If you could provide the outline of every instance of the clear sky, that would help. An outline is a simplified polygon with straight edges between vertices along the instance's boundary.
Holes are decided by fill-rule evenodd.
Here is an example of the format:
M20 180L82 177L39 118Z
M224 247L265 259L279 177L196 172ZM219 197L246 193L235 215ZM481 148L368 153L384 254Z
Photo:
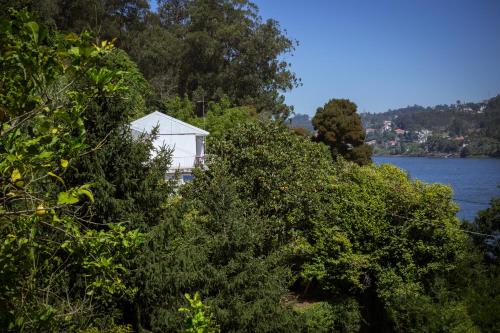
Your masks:
M263 19L272 18L278 21L289 37L300 42L293 56L285 58L292 64L292 69L302 80L303 85L286 94L287 103L295 106L295 112L311 114L331 98L349 98L357 104L360 112L379 112L415 104L424 105L449 104L461 101L478 101L500 94L500 0L288 0L253 0L259 7Z

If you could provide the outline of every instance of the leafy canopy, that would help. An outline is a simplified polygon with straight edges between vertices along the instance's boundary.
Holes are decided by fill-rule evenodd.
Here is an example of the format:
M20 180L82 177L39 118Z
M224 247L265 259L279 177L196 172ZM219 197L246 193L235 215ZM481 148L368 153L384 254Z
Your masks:
M324 143L329 147L334 160L337 156L341 156L360 165L365 165L371 162L371 149L368 145L364 144L365 134L359 115L356 113L357 105L346 99L332 99L322 107L318 108L315 115L312 120L312 124L317 132L316 140Z
M37 1L23 0L24 5L37 12L46 20L63 31L79 32L89 29L100 38L107 39L117 38L117 45L129 54L154 89L154 94L150 100L156 107L161 107L166 99L186 95L194 102L201 100L218 102L226 95L236 106L249 105L259 112L287 115L290 109L285 103L282 93L296 87L299 83L284 57L293 51L296 43L285 35L277 21L271 19L263 21L259 15L257 6L249 0L158 0L157 11L152 11L147 0L127 0L97 1L79 0L67 1L49 0ZM201 108L196 107L197 115L201 117ZM7 1L14 5L19 6L18 1Z
M0 325L10 330L27 331L60 330L81 328L85 319L112 321L112 316L99 313L116 297L126 299L134 296L135 290L124 283L125 271L123 263L127 257L142 241L142 235L134 230L127 230L121 225L113 224L97 229L89 220L76 217L82 206L89 205L95 200L92 183L72 183L68 181L79 156L92 153L94 147L88 139L84 122L86 110L95 99L111 96L127 88L122 84L124 73L100 66L98 62L113 50L113 46L106 42L91 45L88 34L61 36L34 21L28 12L10 10L8 18L0 20L0 75L2 82L0 86L0 202ZM89 83L82 87L81 81Z

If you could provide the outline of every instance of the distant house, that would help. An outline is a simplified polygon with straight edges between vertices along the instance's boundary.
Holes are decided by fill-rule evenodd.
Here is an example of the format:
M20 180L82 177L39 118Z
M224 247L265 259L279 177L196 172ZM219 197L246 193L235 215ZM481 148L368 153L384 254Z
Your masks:
M392 126L392 121L388 120L385 120L383 123L382 131L383 129L383 131L387 131L391 130Z
M192 171L196 166L203 165L205 161L205 138L210 134L208 132L160 112L156 111L134 121L130 124L133 136L137 137L144 133L151 133L154 128L158 127L158 132L157 137L153 143L156 148L164 146L173 149L172 156L172 164L168 172L170 174L177 172L181 173L183 181L191 178Z
M432 131L425 129L423 129L417 132L418 139L418 143L426 143L429 136L432 135Z

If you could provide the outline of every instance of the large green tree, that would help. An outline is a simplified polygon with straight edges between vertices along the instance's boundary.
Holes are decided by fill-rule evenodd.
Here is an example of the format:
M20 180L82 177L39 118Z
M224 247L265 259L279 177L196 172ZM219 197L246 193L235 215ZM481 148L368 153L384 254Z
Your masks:
M39 19L45 23L56 27L63 31L79 33L88 30L93 31L96 37L110 40L116 37L121 46L126 46L132 35L137 31L144 28L144 21L149 12L149 2L145 0L79 0L75 1L67 0L2 0L0 3L3 8L13 7L18 8L26 7L39 15Z
M312 124L317 132L316 140L328 145L333 157L342 156L346 159L364 165L371 162L371 148L364 143L365 133L361 123L361 119L357 113L357 105L346 99L332 99L322 107L318 108L315 115L312 120Z
M107 225L97 225L88 218L80 216L79 212L94 201L93 184L71 181L71 174L75 172L78 158L91 155L100 147L87 138L84 122L87 107L101 97L113 98L117 92L127 90L122 72L113 71L102 66L102 60L113 52L113 46L107 43L92 45L87 34L61 36L32 20L31 15L25 11L9 11L7 19L0 21L0 157L0 323L3 331L52 331L75 330L93 325L106 326L112 324L115 318L116 299L129 300L135 293L124 281L127 274L125 262L140 242L142 235L111 220Z
M152 230L149 238L138 257L137 285L139 290L136 302L138 325L156 332L180 331L183 316L177 309L185 305L184 293L198 291L223 332L288 332L299 331L300 324L289 306L283 303L291 277L290 269L286 264L284 253L278 248L268 245L276 229L272 220L259 214L259 208L237 194L239 180L228 170L228 164L211 165L210 172L196 174L194 181L179 191L181 195L172 197L167 206L170 214L163 222Z
M473 231L483 234L474 236L475 243L485 252L488 261L494 262L496 265L500 265L500 197L496 197L491 200L491 206L488 208L479 212L472 226ZM490 236L483 236L488 235Z
M473 317L483 331L496 332L500 331L500 198L496 197L491 200L491 206L486 209L479 212L473 223L469 224L467 229L473 232L471 235L475 248L478 254L478 258L483 264L479 266L476 262L463 270L468 273L463 285L472 285L467 291L468 304Z
M287 115L291 108L285 105L282 93L296 86L298 81L284 57L294 50L295 43L284 34L277 21L271 19L264 21L259 17L257 6L249 0L166 0L158 1L157 11L152 11L146 0L76 0L70 1L48 0L39 1L25 0L21 2L4 0L3 9L9 5L21 6L25 5L38 12L41 17L64 31L80 32L89 28L97 37L107 39L117 38L116 44L126 50L155 89L152 101L159 108L165 98L188 95L194 101L217 101L227 95L235 105L252 105L258 112L265 111L272 113ZM196 110L201 116L201 103Z
M286 253L296 281L292 290L305 297L330 302L332 312L348 303L351 310L349 316L359 319L360 311L364 319L350 322L350 327L364 326L374 331L436 330L448 326L474 328L464 299L451 285L443 284L442 280L451 279L461 270L468 251L466 235L460 231L460 222L455 216L457 207L453 204L450 188L440 185L430 185L410 180L405 173L391 166L361 166L340 160L333 164L326 146L293 134L288 128L273 123L265 124L252 123L241 126L227 132L222 139L212 143L209 149L212 154L219 157L210 168L220 163L227 164L227 170L236 181L236 192L240 198L257 208L262 219L268 219L272 227L266 243L269 248L280 248Z
M221 0L197 0L188 2L184 27L184 60L180 67L180 76L178 92L190 94L197 90L208 99L219 99L225 94L237 105L254 105L258 111L287 112L281 92L293 88L297 82L295 76L289 69L289 64L281 58L294 49L294 43L281 32L278 22L271 20L262 22L255 4L249 1ZM172 1L164 1L166 5Z
M123 76L121 83L129 89L116 91L112 96L102 95L89 102L83 114L87 142L97 148L90 154L81 155L72 162L76 169L68 176L68 183L92 183L93 190L96 202L79 213L91 219L96 223L103 224L111 222L125 222L129 228L139 227L144 231L161 220L163 210L162 206L172 189L171 185L165 178L170 162L170 155L168 147L164 149L156 149L155 157L151 159L151 153L154 149L152 142L154 135L145 135L139 138L133 138L129 126L131 120L149 112L144 103L149 87L135 65L123 51L115 49L100 60L101 71L94 74L99 83L98 89L106 90L109 75L120 72ZM79 86L84 87L90 83L84 80Z

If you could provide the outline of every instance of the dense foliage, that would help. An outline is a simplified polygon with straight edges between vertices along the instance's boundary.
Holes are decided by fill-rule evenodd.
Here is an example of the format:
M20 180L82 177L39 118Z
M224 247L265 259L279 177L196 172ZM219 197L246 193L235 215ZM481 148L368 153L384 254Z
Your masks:
M455 217L456 209L450 187L412 180L402 171L390 165L365 165L370 157L362 147L362 129L353 103L335 99L319 110L316 120L320 138L329 138L327 145L313 141L308 135L298 135L279 121L263 116L259 104L268 105L273 89L250 96L246 84L231 86L235 91L204 90L218 96L216 101L192 99L200 82L226 69L203 58L200 63L186 58L186 66L211 65L198 76L181 75L187 82L197 82L182 95L168 94L160 102L165 112L211 131L207 169L196 169L193 181L178 188L164 178L170 162L168 148L153 151L154 134L131 138L128 121L150 112L148 99L159 91L142 76L146 70L108 42L93 43L89 33L63 35L35 21L29 12L9 10L0 21L0 331L143 332L499 332L498 201L479 215L474 225L463 224ZM53 2L48 0L30 4L39 9L59 8L98 13L96 21L62 21L59 12L52 13L55 24L78 31L91 23L100 25L110 37L118 35L120 45L132 55L128 46L139 23L147 30L158 19L157 31L199 46L221 46L210 38L226 38L234 28L252 44L252 35L267 47L275 47L258 30L277 27L276 23L257 24L256 9L246 1L161 1L158 14L150 13L146 2L136 1L95 2L103 6L92 9L83 2ZM251 45L234 58L254 56ZM165 54L164 61L175 61L174 55ZM275 64L277 52L265 64ZM157 75L170 75L162 69ZM111 20L108 28L102 20Z
M89 326L89 322L113 323L112 313L102 313L116 297L124 299L133 297L134 289L129 287L122 281L127 274L124 263L141 241L142 235L135 230L127 229L114 221L97 229L88 219L78 217L80 208L90 204L95 200L90 183L67 183L74 168L74 161L97 148L87 138L84 123L86 110L96 99L113 96L116 92L126 88L122 84L123 73L113 72L99 65L100 60L112 52L112 46L104 42L99 46L89 44L87 35L75 35L59 36L33 21L28 13L11 11L11 17L2 21L0 37L0 56L2 83L0 87L1 133L0 158L1 186L0 309L0 325L10 330L31 331L72 329Z
M491 207L479 212L473 223L466 225L467 229L472 232L472 240L476 248L477 254L482 261L483 265L475 268L467 278L475 281L474 288L468 291L468 301L472 316L479 324L483 331L494 332L500 331L500 198L492 198Z
M333 166L326 147L290 133L286 128L272 124L240 127L228 133L224 140L212 145L212 152L218 156L223 156L232 174L240 179L237 192L239 196L254 203L263 217L270 217L275 230L269 244L285 251L295 276L294 290L304 297L320 298L333 304L348 302L354 305L351 315L355 318L362 318L357 309L363 309L363 320L359 320L357 325L367 324L373 330L411 330L416 326L420 330L427 325L419 312L420 308L411 308L410 304L422 304L434 316L445 309L450 317L462 318L453 325L472 325L461 300L445 302L435 289L442 279L451 278L467 255L467 237L459 230L460 222L455 218L456 206L451 202L451 189L440 185L429 185L409 180L408 176L394 167L360 167L342 161ZM432 323L438 327L447 324L436 316Z
M103 39L117 38L117 45L126 50L155 90L152 101L160 109L167 98L187 95L194 102L203 101L218 101L226 95L235 105L251 105L259 112L263 111L286 115L290 108L284 104L284 98L281 93L296 86L298 81L283 56L293 51L295 42L286 37L275 20L262 21L254 4L247 0L157 0L155 12L151 9L147 0L118 0L112 1L90 0L78 0L68 1L48 0L38 1L26 0L20 1L6 1L17 6L27 5L33 10L37 11L44 20L56 25L60 30L80 32L88 28ZM196 109L201 116L201 106Z
M172 190L171 184L164 179L170 163L169 148L157 150L154 158L150 158L150 154L153 149L152 136L144 136L138 140L133 138L129 129L129 120L147 113L144 101L147 87L144 79L130 59L122 51L116 50L99 60L102 66L110 70L96 74L105 81L110 73L122 73L121 84L128 88L117 92L112 96L96 98L88 104L84 114L85 137L89 145L96 147L91 153L80 156L73 161L74 170L68 176L67 183L91 183L96 203L80 211L78 215L99 224L106 224L110 222L127 222L129 226L143 230L149 225L155 225L161 220L163 210L162 205Z
M151 237L142 250L142 255L137 259L141 266L137 279L140 290L137 304L143 326L156 332L175 331L181 329L182 315L176 310L185 302L180 296L184 292L198 291L212 312L222 331L256 331L260 332L293 331L296 324L290 309L280 303L282 296L286 293L291 274L283 259L283 254L276 248L268 245L268 239L273 236L274 225L257 214L258 207L253 207L237 196L235 181L224 165L211 167L210 174L199 174L195 181L182 190L182 197L172 197L169 208L173 214L151 232Z
M498 197L491 200L491 207L479 212L473 224L470 226L473 231L481 234L492 235L485 240L483 235L475 235L473 238L476 245L480 247L485 254L485 260L500 266L500 198Z
M328 145L334 159L338 156L342 156L348 160L353 161L361 165L367 164L371 162L371 149L368 145L364 144L365 134L359 115L356 112L358 107L352 102L345 99L332 99L322 107L318 108L315 115L312 120L312 124L317 132L316 139Z

